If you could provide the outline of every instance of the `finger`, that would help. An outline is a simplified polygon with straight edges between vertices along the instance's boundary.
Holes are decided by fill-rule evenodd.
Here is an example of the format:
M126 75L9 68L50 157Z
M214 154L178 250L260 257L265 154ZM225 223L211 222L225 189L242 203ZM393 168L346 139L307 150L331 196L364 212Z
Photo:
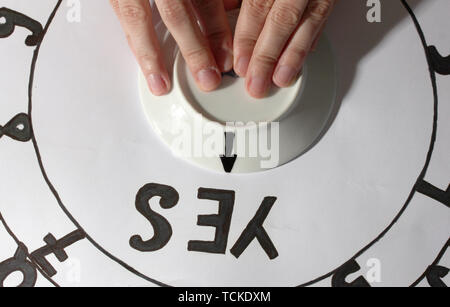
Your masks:
M313 0L309 4L299 28L292 38L281 57L278 63L273 77L273 81L277 86L284 87L289 86L300 72L302 68L307 55L310 51L313 43L329 15L336 0Z
M208 41L220 71L227 72L231 70L233 65L232 42L232 35L223 3L223 0L193 0L194 7L201 21L204 34Z
M223 0L224 7L226 11L227 11L239 8L241 6L242 0Z
M149 87L153 94L158 95L162 95L167 93L171 87L169 76L164 64L164 60L160 50L159 43L153 27L151 15L151 8L148 0L110 0L112 6L117 14L127 36L128 41L132 50L136 57L142 71L148 83Z
M247 88L249 93L254 97L259 98L264 97L270 87L274 70L280 56L291 36L298 27L308 2L307 0L277 0L268 15L266 22L255 46L247 74Z
M249 64L257 41L264 26L268 14L275 0L243 0L239 16L236 27L234 42L234 69L237 74L242 77L246 76Z
M221 81L221 75L213 55L210 49L208 42L202 32L195 16L194 9L190 0L155 0L162 18L178 45L183 56L200 89L204 91L210 91L217 88Z

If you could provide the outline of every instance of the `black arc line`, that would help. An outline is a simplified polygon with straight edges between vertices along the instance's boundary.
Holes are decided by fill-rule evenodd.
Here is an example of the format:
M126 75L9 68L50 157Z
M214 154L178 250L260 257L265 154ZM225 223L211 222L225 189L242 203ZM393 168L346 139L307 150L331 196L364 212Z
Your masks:
M430 269L431 268L438 266L439 263L445 254L447 250L450 246L450 239L449 239L442 248L435 260L433 262L421 276L413 283L412 283L410 287L416 287L424 278L429 277ZM438 273L442 274L441 271Z
M61 198L48 176L44 167L42 159L34 131L32 121L32 115L33 99L32 99L34 75L41 45L44 38L61 5L63 0L58 0L56 5L49 18L42 32L41 38L34 51L33 57L30 69L29 83L28 88L28 115L30 122L31 131L32 138L31 138L35 151L36 156L43 178L61 209L73 224L86 235L86 239L96 248L107 257L135 275L147 281L159 286L164 286L169 286L155 279L151 278L140 272L107 251L90 236L76 220L67 209L63 203Z
M409 5L407 0L400 0L401 3L406 9L413 21L421 41L424 50L428 65L433 92L433 118L431 139L428 152L426 158L425 164L416 182L419 182L423 180L425 176L432 158L435 143L437 135L438 109L438 95L435 71L433 67L427 51L428 47L423 31L413 11ZM354 260L363 254L386 235L389 231L397 222L406 210L416 192L416 186L414 186L411 191L405 203L389 225L373 240L352 257L349 261ZM311 281L300 285L297 287L304 287L312 285L329 277L336 273L339 268L334 270Z
M59 287L59 284L54 281L51 277L46 274L32 258L27 249L24 243L22 243L11 229L6 221L0 211L0 221L3 226L8 234L16 243L18 247L18 248L22 247L22 251L24 252L31 263L41 274L44 278L46 278L50 283L56 287Z
M0 38L9 37L14 31L16 25L24 27L30 30L33 33L26 38L25 43L28 46L33 46L39 43L43 29L41 24L35 20L27 16L12 10L2 7L0 10L0 18L4 18L5 22L0 24ZM32 133L31 124L28 114L20 113L15 116L4 126L0 126L0 137L7 136L17 141L24 142L28 142L31 138ZM54 286L59 287L59 285L38 266L31 257L25 244L21 242L9 226L0 211L0 221L8 234L16 243L21 256L25 256L36 270Z
M433 130L431 138L430 145L426 160L425 165L419 177L419 181L423 179L430 163L436 138L438 113L437 107L438 105L438 98L435 72L431 62L431 58L427 56L427 60L429 65L431 81L433 86L434 104ZM32 139L35 149L36 155L43 177L53 194L61 208L67 216L79 229L84 231L82 227L77 222L64 205L56 190L46 174L35 136L36 135L32 134ZM140 277L157 285L164 286L169 286L137 271L121 260L117 258L108 252L102 247L86 233L86 238L102 253L132 273ZM37 45L31 69L29 87L29 115L31 123L32 99L32 87L34 76L34 72L40 45L43 37L47 31L62 1L63 0L59 0L42 33L41 39ZM414 187L404 205L397 215L384 231L371 242L362 249L353 257L349 260L353 260L361 255L386 235L386 234L399 219L407 208L415 192ZM413 12L409 6L406 0L400 0L410 15L413 20L425 49L427 48L426 41L420 26ZM304 286L311 285L333 275L338 269L332 271L314 280L299 286ZM32 123L30 128L33 129Z

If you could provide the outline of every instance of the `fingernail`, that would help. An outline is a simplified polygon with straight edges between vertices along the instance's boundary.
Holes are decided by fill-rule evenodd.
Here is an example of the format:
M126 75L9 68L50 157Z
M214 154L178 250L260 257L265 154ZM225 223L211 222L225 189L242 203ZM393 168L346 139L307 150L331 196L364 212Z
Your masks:
M277 68L274 79L277 81L277 85L283 86L287 86L291 85L294 79L297 74L297 70L291 67L292 66L282 65Z
M221 77L217 69L215 68L209 68L201 70L197 73L197 81L198 81L200 85L202 90L207 91L211 91L217 88L217 87L220 83L221 79Z
M227 49L224 48L217 51L216 58L216 59L217 64L218 62L219 68L222 72L226 72L230 71L233 67L233 55L231 51Z
M157 74L152 74L148 76L148 82L150 89L154 95L160 96L167 93L168 89L167 85L162 76L163 75Z
M269 83L267 79L260 76L253 76L249 78L248 88L249 92L253 97L258 98L262 98L265 96L268 89Z
M244 76L247 74L248 66L249 68L250 59L249 57L243 56L244 57L239 57L236 62L235 69L236 73L241 76L243 77Z

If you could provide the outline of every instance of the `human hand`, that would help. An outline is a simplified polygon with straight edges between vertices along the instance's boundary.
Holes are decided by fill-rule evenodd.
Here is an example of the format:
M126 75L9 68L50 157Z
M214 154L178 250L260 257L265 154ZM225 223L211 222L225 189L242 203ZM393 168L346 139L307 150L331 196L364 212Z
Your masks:
M289 86L299 74L308 53L314 49L327 18L336 0L243 0L234 40L234 65L233 61L233 40L224 9L233 9L239 7L241 0L155 0L156 4L164 22L175 39L200 89L207 91L215 90L221 82L221 73L234 69L239 76L246 77L246 87L251 96L258 98L264 97L273 81L279 87ZM151 19L151 8L148 0L109 0L119 18L127 36L128 41L148 82L151 91L156 95L166 94L170 90L171 84ZM198 26L198 19L203 27Z
M306 57L310 51L314 50L325 23L334 5L337 0L243 0L234 38L234 69L239 76L246 77L246 87L251 96L261 98L265 96L273 81L278 87L286 87L293 83L300 73Z
M232 36L225 9L233 9L239 6L240 0L155 0L156 5L165 24L177 43L184 58L200 89L207 91L215 90L221 82L221 72L226 72L232 69L233 64L232 45ZM142 71L146 78L150 89L154 95L164 95L171 89L171 81L164 63L164 59L153 25L151 7L149 0L109 0L115 11L124 29L130 46L137 59ZM201 28L198 23L198 19L201 23Z

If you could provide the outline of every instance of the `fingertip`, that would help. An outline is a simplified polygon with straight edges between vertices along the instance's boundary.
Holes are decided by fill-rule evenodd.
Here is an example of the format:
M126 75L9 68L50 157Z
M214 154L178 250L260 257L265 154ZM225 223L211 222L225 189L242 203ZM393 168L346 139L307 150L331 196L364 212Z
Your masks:
M199 70L196 75L196 79L200 89L203 91L208 92L217 89L221 82L221 75L219 71L216 67L210 67Z
M246 77L250 63L251 58L248 56L240 56L236 58L234 65L234 69L237 75L238 75L243 78Z
M153 73L147 76L147 81L149 88L151 91L155 96L161 96L167 94L170 90L170 86L171 86L169 78L159 73Z
M298 70L288 65L281 65L277 67L273 76L273 81L275 85L281 88L283 88L288 87L292 85L296 79L296 77L298 74Z
M266 97L270 87L270 80L264 77L258 75L254 75L249 77L246 83L247 92L254 98L260 99Z
M216 61L218 65L221 72L227 72L233 69L233 55L232 51L228 48L222 48L214 52L215 54Z

